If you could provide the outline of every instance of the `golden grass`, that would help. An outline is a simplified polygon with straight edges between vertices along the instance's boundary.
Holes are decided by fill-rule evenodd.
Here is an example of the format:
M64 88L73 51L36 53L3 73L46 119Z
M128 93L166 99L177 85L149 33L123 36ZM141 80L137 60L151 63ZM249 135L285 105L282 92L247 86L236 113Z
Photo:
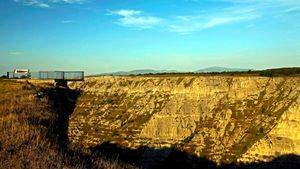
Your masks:
M132 168L129 166L123 165L119 165L117 161L107 160L102 157L97 157L91 154L80 151L80 153L76 153L67 147L61 147L58 143L60 138L58 133L55 133L57 129L58 116L57 112L53 110L49 104L49 97L37 98L36 93L44 87L49 87L49 83L44 84L40 83L36 86L24 81L0 80L0 168L66 168L124 168Z

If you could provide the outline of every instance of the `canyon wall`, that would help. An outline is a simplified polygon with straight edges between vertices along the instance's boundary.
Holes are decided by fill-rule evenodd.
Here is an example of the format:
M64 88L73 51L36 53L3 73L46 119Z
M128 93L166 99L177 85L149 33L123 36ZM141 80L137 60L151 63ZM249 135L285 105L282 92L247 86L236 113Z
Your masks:
M76 82L69 85L73 88L78 88L83 91L79 98L74 112L69 119L69 139L74 144L79 144L89 148L107 142L131 149L136 149L142 146L150 147L154 149L175 148L199 157L205 157L217 163L229 163L234 161L247 162L269 160L279 155L292 153L300 155L300 77L278 77L274 78L258 77L206 76L175 76L171 77L161 76L149 77L145 76L127 77L104 77L87 78L85 82ZM168 151L163 156L168 157Z

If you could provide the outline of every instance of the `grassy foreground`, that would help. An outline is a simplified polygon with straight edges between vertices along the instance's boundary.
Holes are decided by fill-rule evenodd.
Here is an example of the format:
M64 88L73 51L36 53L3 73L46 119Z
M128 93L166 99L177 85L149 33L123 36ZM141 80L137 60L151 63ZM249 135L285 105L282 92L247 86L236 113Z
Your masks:
M116 158L109 158L78 148L71 148L68 143L67 135L64 132L67 128L65 120L68 118L68 108L59 106L69 106L67 105L58 105L54 99L61 99L65 93L46 84L41 84L35 86L27 82L21 82L5 80L0 80L0 168L75 168L133 168L129 165L118 162ZM61 103L61 100L56 101Z

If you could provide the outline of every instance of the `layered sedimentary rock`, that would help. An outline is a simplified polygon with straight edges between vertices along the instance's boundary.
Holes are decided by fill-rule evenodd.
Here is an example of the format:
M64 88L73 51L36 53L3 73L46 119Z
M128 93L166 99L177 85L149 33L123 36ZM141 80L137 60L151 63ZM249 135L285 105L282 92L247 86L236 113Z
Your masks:
M297 104L299 105L295 104L288 109L281 117L277 124L269 133L264 136L264 138L255 143L249 150L237 160L243 162L264 161L269 161L278 156L288 154L295 154L300 155L300 111L299 100Z
M88 148L107 142L134 149L144 146L151 147L155 149L170 147L198 156L203 156L218 163L228 163L234 161L252 161L271 158L281 154L289 153L300 154L299 142L300 138L300 114L300 77L277 78L253 77L207 76L167 77L163 76L151 77L111 77L88 78L85 82L73 83L70 87L79 88L83 91L77 102L77 106L69 121L69 138L75 144L81 144Z

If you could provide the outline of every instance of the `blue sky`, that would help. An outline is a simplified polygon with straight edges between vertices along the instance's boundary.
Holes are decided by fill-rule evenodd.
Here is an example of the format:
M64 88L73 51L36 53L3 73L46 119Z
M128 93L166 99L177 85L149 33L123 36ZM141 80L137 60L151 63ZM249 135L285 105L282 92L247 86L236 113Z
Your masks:
M300 0L295 0L0 0L0 73L16 68L28 68L33 71L44 70L85 70L87 74L137 69L167 69L183 71L191 71L210 66L219 66L258 69L293 66L300 66Z

